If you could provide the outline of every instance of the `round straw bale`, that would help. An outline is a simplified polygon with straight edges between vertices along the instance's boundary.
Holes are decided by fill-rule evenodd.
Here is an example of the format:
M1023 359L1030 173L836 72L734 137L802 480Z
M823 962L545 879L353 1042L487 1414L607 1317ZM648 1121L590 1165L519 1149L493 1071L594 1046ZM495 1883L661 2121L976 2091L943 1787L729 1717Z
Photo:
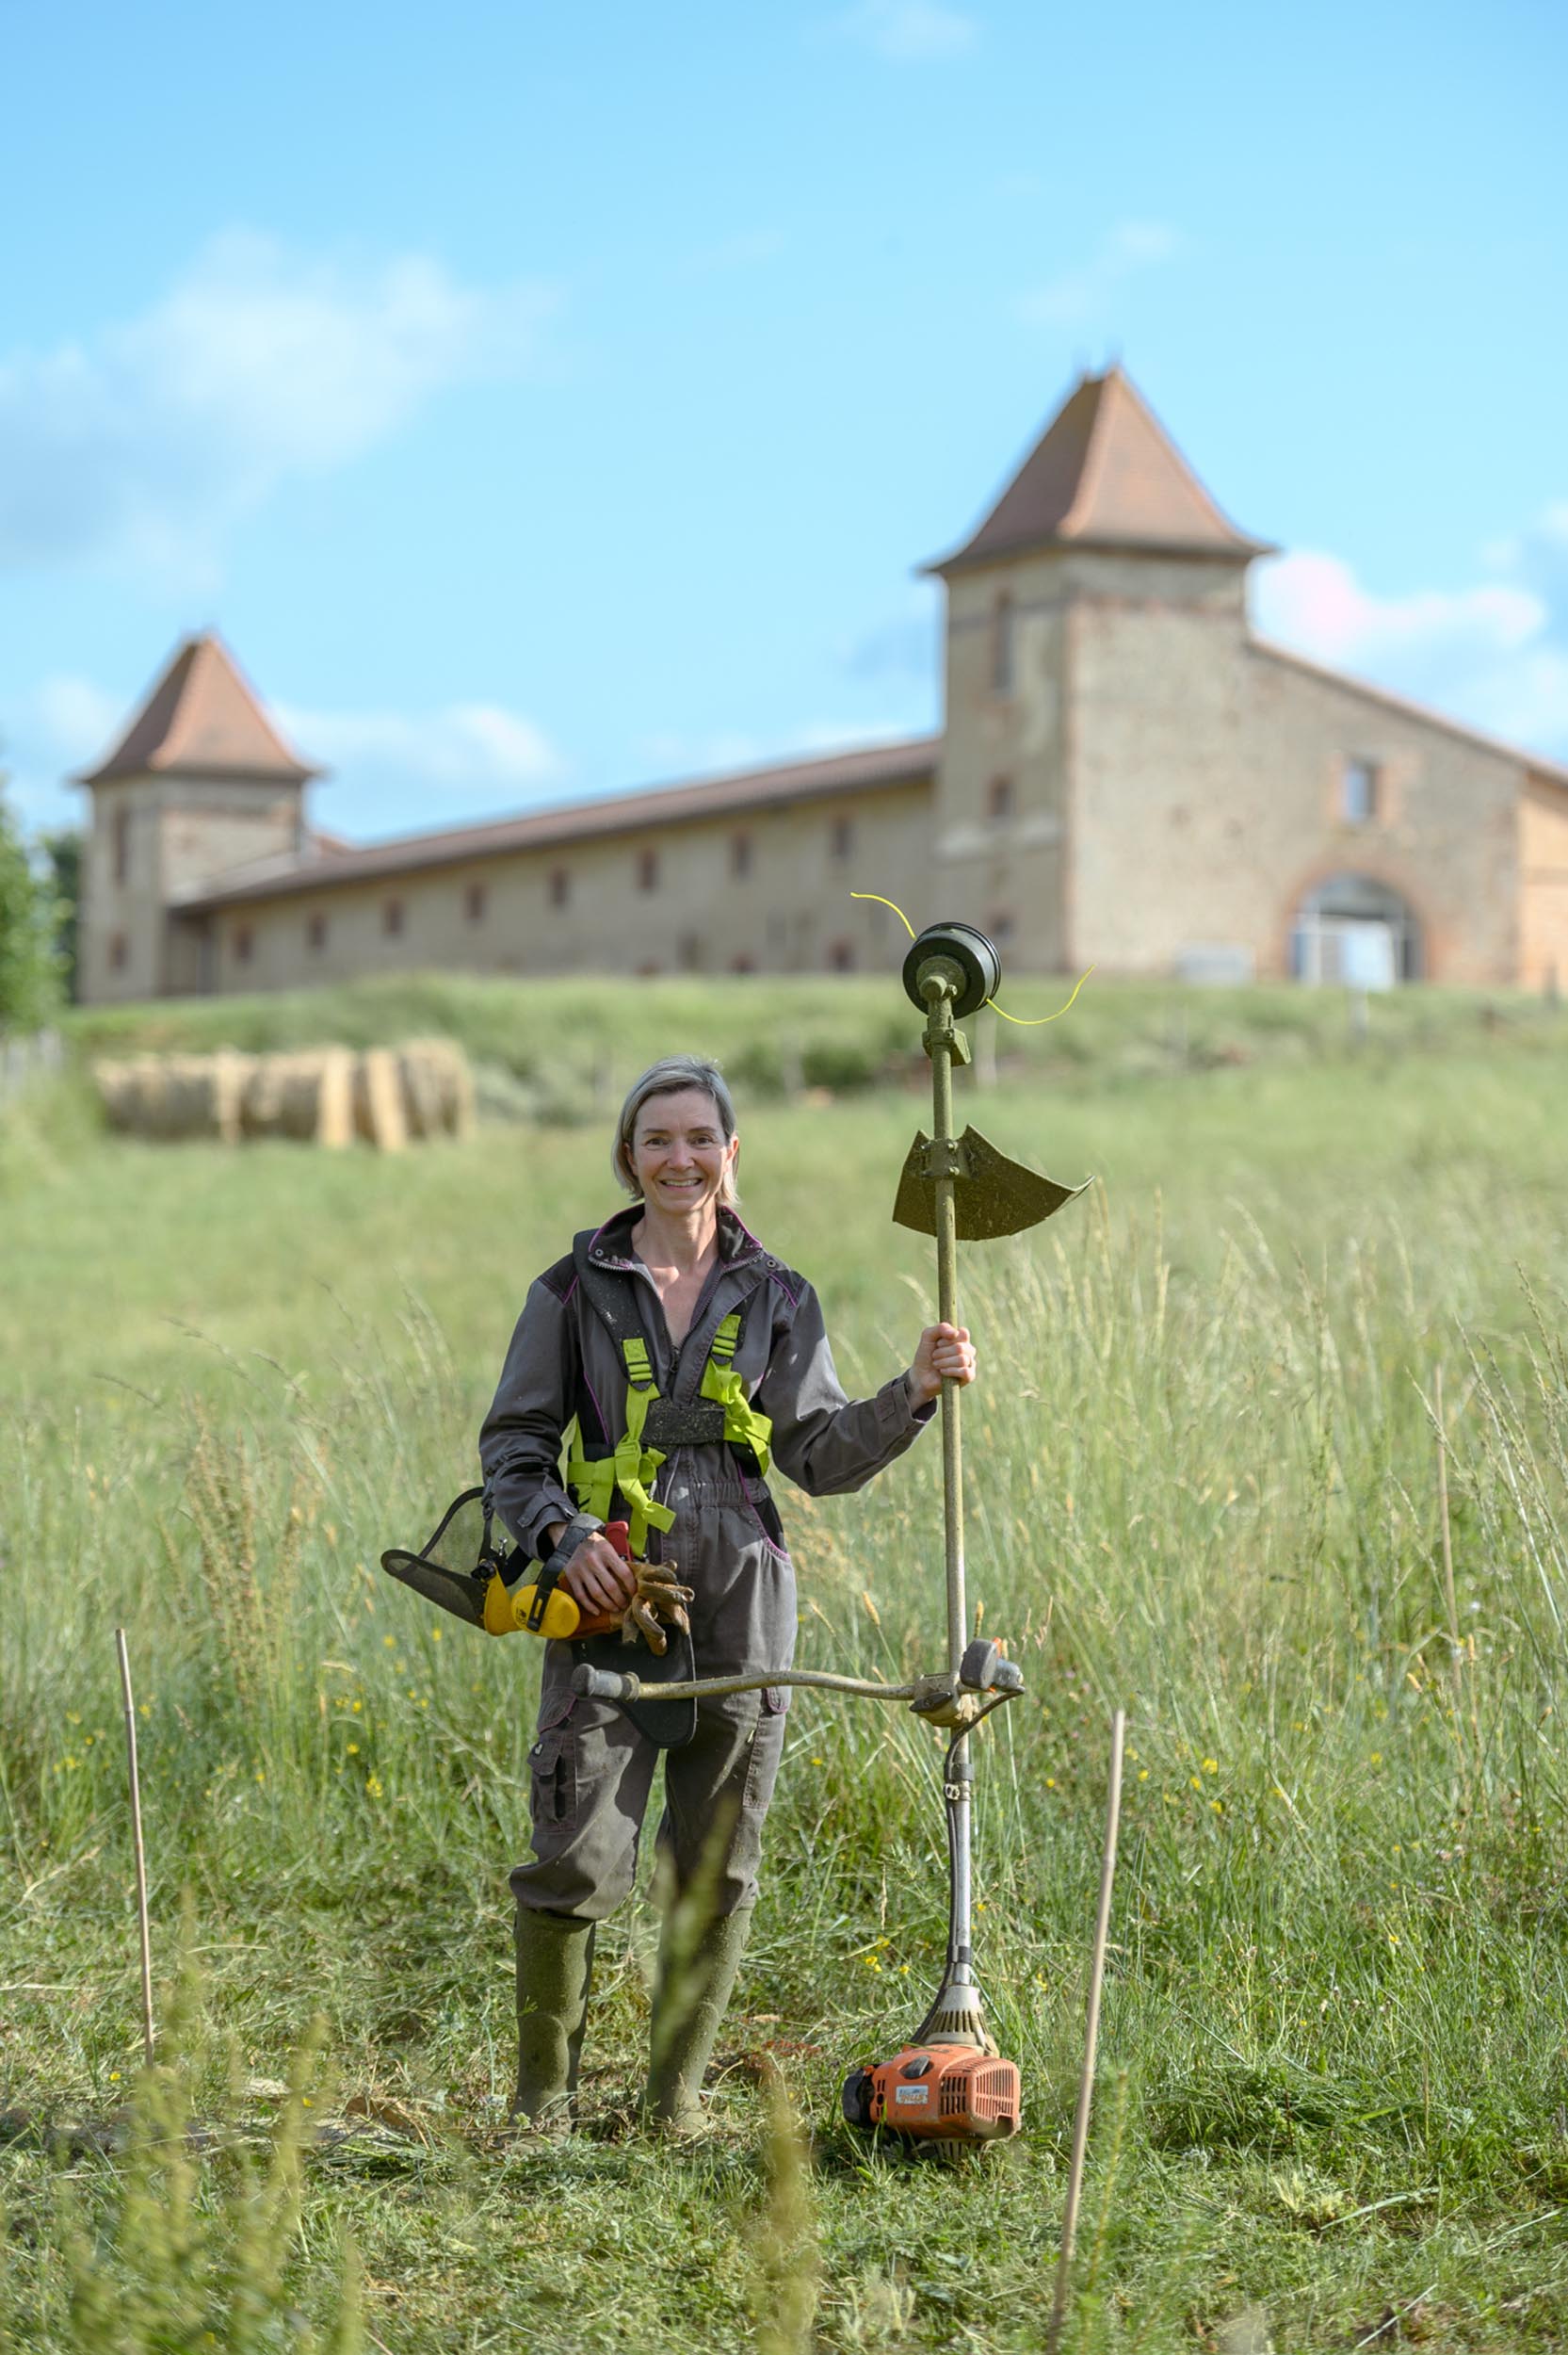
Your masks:
M456 1042L441 1039L411 1041L396 1050L408 1129L411 1137L464 1136L472 1131L475 1120L473 1074L464 1051Z
M348 1048L334 1047L299 1052L270 1054L258 1059L244 1086L240 1118L242 1133L249 1137L276 1136L334 1147L346 1146L353 1137L353 1054Z
M386 1048L371 1048L355 1058L353 1080L353 1112L356 1135L382 1150L400 1150L408 1144L408 1134L400 1076L396 1053Z

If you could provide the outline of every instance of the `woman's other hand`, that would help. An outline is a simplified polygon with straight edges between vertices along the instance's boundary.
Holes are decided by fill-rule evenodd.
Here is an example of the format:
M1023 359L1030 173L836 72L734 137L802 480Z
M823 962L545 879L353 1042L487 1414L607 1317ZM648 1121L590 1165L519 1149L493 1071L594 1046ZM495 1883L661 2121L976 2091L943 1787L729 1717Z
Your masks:
M943 1322L923 1331L913 1360L905 1377L912 1405L918 1408L939 1396L944 1378L953 1378L962 1388L976 1379L976 1354L968 1329Z
M622 1613L638 1594L635 1571L600 1532L586 1536L558 1576L558 1585L576 1601L586 1618L608 1614L614 1616Z

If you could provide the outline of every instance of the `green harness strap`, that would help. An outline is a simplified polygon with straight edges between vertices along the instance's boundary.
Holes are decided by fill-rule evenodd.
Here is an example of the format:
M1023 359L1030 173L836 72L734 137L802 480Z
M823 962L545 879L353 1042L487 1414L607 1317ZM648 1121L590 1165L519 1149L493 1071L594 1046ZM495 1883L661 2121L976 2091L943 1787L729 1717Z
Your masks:
M741 1375L734 1369L733 1360L741 1326L741 1314L735 1310L723 1320L716 1332L701 1384L701 1395L724 1408L724 1437L726 1443L748 1446L755 1456L759 1474L766 1478L769 1466L770 1420L753 1409L747 1396Z
M650 1405L658 1397L646 1343L642 1337L628 1337L621 1342L628 1376L626 1428L611 1454L591 1460L583 1454L579 1437L568 1460L567 1476L580 1507L606 1520L617 1491L630 1509L628 1539L633 1555L643 1553L650 1526L668 1532L676 1519L672 1509L655 1502L648 1489L666 1455L641 1442ZM760 1476L768 1472L771 1421L752 1408L733 1360L741 1327L741 1315L737 1310L725 1318L716 1332L701 1384L701 1396L723 1407L725 1442L749 1447L755 1458Z
M651 1403L658 1396L645 1341L639 1337L629 1337L622 1344L628 1375L625 1430L610 1455L590 1460L581 1452L580 1435L568 1462L568 1480L582 1508L607 1521L617 1490L630 1508L628 1541L633 1555L644 1553L650 1525L667 1532L674 1523L675 1514L651 1498L647 1486L666 1459L663 1452L642 1446L642 1433Z

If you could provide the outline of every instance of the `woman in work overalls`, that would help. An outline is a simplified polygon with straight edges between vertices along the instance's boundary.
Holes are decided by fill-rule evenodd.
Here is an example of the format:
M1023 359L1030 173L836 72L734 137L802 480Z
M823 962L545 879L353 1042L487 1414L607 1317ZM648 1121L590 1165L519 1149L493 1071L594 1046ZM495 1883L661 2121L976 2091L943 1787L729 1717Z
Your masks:
M621 1619L635 1596L634 1574L602 1531L610 1519L629 1520L633 1554L663 1556L689 1590L690 1650L700 1676L788 1666L798 1624L793 1571L766 1478L769 1462L811 1495L855 1491L904 1453L931 1414L945 1375L968 1384L976 1364L967 1331L942 1324L924 1330L911 1366L866 1401L849 1402L837 1379L816 1292L751 1235L735 1209L738 1140L730 1092L712 1064L681 1055L655 1064L628 1093L616 1131L611 1166L632 1201L531 1286L479 1443L489 1497L525 1554L564 1560L558 1581L590 1623ZM520 2070L512 2115L548 2132L568 2127L589 1995L595 1925L628 1895L659 1747L621 1707L574 1695L571 1681L581 1645L547 1643L531 1783L533 1861L514 1870ZM676 1938L667 1910L655 1990L645 2119L674 2133L702 2132L701 2086L749 1932L765 1818L783 1745L784 1692L755 1691L698 1702L690 1737L669 1748L660 1844L677 1898L700 1876L704 1920L694 1940ZM622 1656L641 1674L652 1659L639 1643ZM559 1455L574 1422L575 1437L563 1486Z

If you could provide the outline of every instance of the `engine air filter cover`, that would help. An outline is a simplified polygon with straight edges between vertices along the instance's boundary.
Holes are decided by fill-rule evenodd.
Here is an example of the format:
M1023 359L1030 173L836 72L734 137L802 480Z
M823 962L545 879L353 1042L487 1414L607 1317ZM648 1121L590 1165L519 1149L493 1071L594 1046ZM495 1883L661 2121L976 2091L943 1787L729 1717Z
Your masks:
M1007 2138L1018 2132L1021 2111L1021 2078L1016 2063L968 2046L905 2047L891 2061L853 2072L843 2088L842 2106L848 2122L865 2129L877 2127L916 2139L947 2142L984 2142Z

